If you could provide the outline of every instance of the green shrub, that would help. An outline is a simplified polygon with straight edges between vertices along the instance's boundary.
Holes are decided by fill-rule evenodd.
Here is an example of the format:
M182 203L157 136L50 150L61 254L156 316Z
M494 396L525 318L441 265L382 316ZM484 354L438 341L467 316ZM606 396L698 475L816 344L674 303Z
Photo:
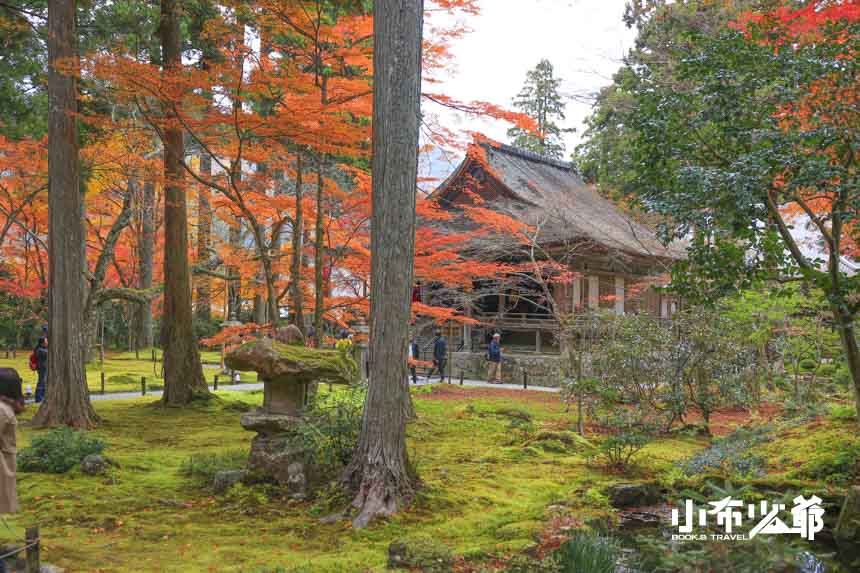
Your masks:
M612 508L609 498L599 487L591 487L586 491L582 497L582 501L589 507L608 510Z
M632 430L610 436L602 441L592 452L592 457L601 461L606 465L616 468L621 469L627 468L634 461L634 457L651 441L651 437L643 432Z
M821 480L835 484L847 484L852 482L860 473L860 442L853 439L849 441L841 441L828 444L826 450L819 450L797 470L791 473L791 477L804 479Z
M803 372L811 372L816 370L819 366L819 362L815 360L811 359L802 359L799 364L800 370Z
M833 377L837 370L837 366L832 363L822 363L819 368L817 372L819 376L826 377Z
M322 475L334 476L350 461L358 440L361 423L365 392L362 387L354 387L341 392L335 392L317 395L317 401L307 412L297 427L296 438L309 454L311 462Z
M754 446L767 440L771 431L769 426L760 426L752 429L740 428L725 437L713 441L709 447L681 463L680 467L686 475L692 476L713 471L724 473L737 473L747 476L758 476L764 473L764 459L750 454L748 450Z
M835 420L848 421L856 418L856 409L854 405L831 404L829 413L831 418Z
M589 533L580 532L562 545L557 553L559 573L614 573L620 553L620 548L617 542L611 538Z
M26 472L55 473L65 473L79 463L88 455L101 454L107 446L104 441L89 434L85 431L77 431L67 427L52 430L43 435L34 438L30 446L21 450L17 456L18 470Z
M853 382L851 374L849 369L846 364L841 364L837 369L833 376L833 381L837 384L841 386L847 387L851 386Z
M244 469L248 459L248 451L236 449L217 453L208 453L191 456L181 464L179 472L183 476L195 479L208 486L213 484L215 475L219 472Z

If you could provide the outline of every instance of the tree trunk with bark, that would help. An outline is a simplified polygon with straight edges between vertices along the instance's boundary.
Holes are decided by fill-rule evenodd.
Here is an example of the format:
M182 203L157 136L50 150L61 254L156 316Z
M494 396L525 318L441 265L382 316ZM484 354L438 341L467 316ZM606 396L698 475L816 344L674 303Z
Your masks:
M84 198L79 186L78 132L76 123L77 101L76 77L56 68L76 58L76 17L74 0L51 0L48 4L48 40L49 148L48 152L49 186L49 343L47 394L33 420L33 425L39 427L66 425L81 428L91 428L98 420L89 398L84 362L84 273L87 267L85 246L84 211Z
M229 266L227 269L227 276L230 277L227 294L228 300L228 308L227 319L234 322L239 322L241 319L241 307L242 303L241 290L241 274L239 268L235 266ZM229 232L229 243L234 252L241 248L242 222L241 218L237 217L235 222L235 226L231 226Z
M212 211L209 199L210 190L209 186L199 185L197 200L198 213L197 252L197 262L207 262L210 258L212 219ZM195 279L196 294L195 307L195 315L198 320L204 322L211 322L211 297L212 279L207 274L202 274ZM212 163L211 157L204 152L200 159L200 175L207 180L211 177Z
M111 227L102 244L102 249L95 266L89 278L89 288L86 294L83 314L84 318L84 341L85 363L91 362L93 355L92 351L95 346L99 323L97 312L105 301L100 295L104 285L104 281L109 264L114 260L115 249L122 233L131 222L133 199L136 190L134 182L130 182L127 193L124 198L121 210ZM104 356L103 339L99 342L100 356Z
M292 238L292 250L290 274L290 323L295 324L304 335L305 332L303 313L303 295L301 285L302 265L302 256L304 237L304 227L302 202L303 198L303 167L301 153L298 153L296 163L296 179L295 186L296 204L295 215L293 219Z
M153 181L147 180L143 184L140 214L141 218L141 236L139 250L139 259L140 271L138 285L139 289L151 289L153 285L153 273L156 227L155 221L156 213L156 202L155 185ZM154 346L152 302L148 302L138 305L136 323L137 327L136 344L138 349L148 348Z
M846 359L853 383L855 396L855 402L858 420L860 420L860 349L857 342L856 333L854 326L854 317L843 310L844 305L832 305L832 310L846 357Z
M321 158L319 166L318 173L316 204L315 247L315 291L314 324L315 337L318 342L323 340L323 319L325 295L324 274L325 239L324 232L324 162Z
M411 470L406 452L406 426L410 400L407 375L407 349L413 279L418 138L420 118L421 52L423 0L375 0L374 5L374 69L371 254L370 378L358 446L344 478L355 493L353 504L358 513L353 522L354 527L365 527L375 516L393 514L411 499L417 478Z
M183 177L184 143L181 129L175 126L164 129L164 183L165 207L164 223L165 231L164 270L165 291L161 339L164 356L164 390L162 402L167 405L178 405L187 404L198 398L208 398L210 394L204 378L198 349L192 326L192 308L190 274L188 255L187 209ZM181 42L179 20L179 6L177 0L161 0L161 15L160 32L162 44L162 57L165 74L181 67Z

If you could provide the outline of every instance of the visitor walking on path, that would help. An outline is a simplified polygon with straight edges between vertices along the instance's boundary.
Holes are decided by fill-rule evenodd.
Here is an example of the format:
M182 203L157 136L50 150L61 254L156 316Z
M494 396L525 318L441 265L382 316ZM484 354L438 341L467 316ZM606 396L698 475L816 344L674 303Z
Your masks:
M445 373L445 369L447 361L447 343L440 330L436 330L433 346L433 365L427 377L428 382L430 381L434 372L438 369L440 376L440 382L444 381Z
M487 357L489 363L488 382L492 383L501 384L502 382L502 350L500 345L501 333L495 333L489 345Z
M43 401L46 390L47 371L48 365L48 341L47 337L41 337L34 351L36 367L38 378L35 394L35 402L39 403Z
M408 364L413 384L417 384L417 361L419 358L419 348L414 335L410 339L408 350Z
M17 370L10 368L0 368L0 514L14 513L19 510L16 487L16 442L17 414L23 412L25 406L22 390L22 382ZM0 562L0 573L5 573L6 569L2 559Z

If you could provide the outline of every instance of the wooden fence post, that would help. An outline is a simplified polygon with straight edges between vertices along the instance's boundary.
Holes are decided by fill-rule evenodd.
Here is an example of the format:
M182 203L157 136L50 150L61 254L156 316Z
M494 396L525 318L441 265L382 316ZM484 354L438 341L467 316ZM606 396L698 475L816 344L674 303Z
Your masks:
M146 394L146 377L142 377L141 380L141 388L142 396L145 396Z
M526 371L524 369L523 374L523 388L526 389L527 389L528 380L528 376Z
M25 538L26 552L26 571L29 573L37 573L41 570L40 561L40 549L39 530L38 526L26 528Z
M459 381L459 385L462 386L464 385L464 373L461 369L460 374Z
M218 389L219 376L217 373L214 377L214 390L217 391Z
M105 393L105 374L103 370L100 374L101 390L101 394L104 395Z

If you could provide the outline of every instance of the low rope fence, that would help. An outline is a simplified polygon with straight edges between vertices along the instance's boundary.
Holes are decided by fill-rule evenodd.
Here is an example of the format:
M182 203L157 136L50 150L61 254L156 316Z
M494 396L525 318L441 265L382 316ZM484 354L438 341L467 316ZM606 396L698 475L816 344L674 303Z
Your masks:
M41 540L38 527L26 528L25 535L24 545L9 551L0 555L0 561L4 561L9 558L15 556L19 556L14 570L26 573L39 573L41 569L40 556L40 544ZM23 561L19 555L24 552Z

